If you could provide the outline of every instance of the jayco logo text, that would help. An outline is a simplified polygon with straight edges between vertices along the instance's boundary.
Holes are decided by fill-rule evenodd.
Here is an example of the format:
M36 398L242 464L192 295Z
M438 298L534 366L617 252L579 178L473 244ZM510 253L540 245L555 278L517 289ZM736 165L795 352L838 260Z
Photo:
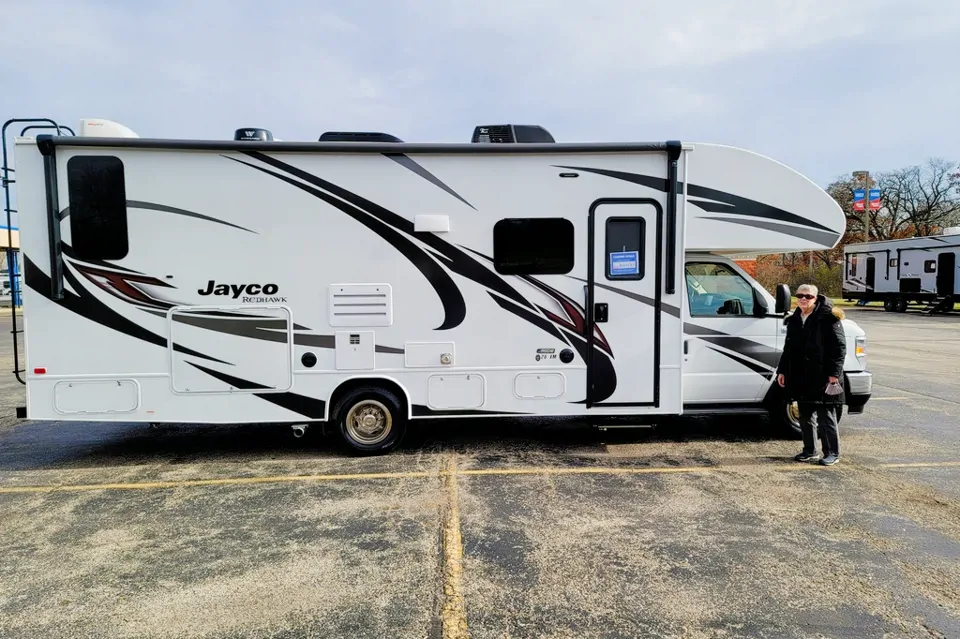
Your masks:
M287 297L274 297L279 289L278 285L270 283L264 285L256 284L218 284L213 280L209 280L205 289L198 289L198 294L204 296L212 295L219 296L229 296L233 299L239 299L244 303L287 302Z

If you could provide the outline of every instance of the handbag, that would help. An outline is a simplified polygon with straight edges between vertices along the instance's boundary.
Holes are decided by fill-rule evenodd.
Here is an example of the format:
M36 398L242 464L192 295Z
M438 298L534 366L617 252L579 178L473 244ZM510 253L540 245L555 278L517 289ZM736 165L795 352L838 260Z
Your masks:
M843 391L843 387L837 382L832 382L827 385L825 390L825 394L829 396L835 396L840 395Z

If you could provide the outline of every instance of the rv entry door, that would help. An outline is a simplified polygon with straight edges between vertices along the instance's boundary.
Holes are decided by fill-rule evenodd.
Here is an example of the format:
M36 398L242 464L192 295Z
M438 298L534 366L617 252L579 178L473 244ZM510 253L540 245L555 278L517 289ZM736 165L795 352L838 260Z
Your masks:
M588 344L587 381L587 406L657 406L659 401L661 264L662 208L658 201L647 199L607 199L596 201L590 209L588 238L587 327Z

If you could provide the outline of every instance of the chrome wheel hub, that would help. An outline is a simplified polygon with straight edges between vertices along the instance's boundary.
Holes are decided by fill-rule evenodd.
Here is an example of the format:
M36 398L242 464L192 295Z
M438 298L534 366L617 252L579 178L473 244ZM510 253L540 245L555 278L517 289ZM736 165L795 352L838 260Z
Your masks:
M786 405L786 409L787 417L790 423L794 425L796 428L800 428L800 419L799 408L797 402L791 402Z
M346 429L352 438L365 444L374 444L383 441L390 433L392 429L392 416L388 408L383 404L375 400L364 400L352 406L346 417Z

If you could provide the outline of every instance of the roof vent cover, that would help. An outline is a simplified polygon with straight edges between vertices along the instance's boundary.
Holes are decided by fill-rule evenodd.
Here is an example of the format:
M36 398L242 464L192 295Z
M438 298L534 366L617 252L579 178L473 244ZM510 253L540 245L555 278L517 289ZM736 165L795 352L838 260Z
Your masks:
M475 127L471 143L554 143L555 139L544 127L537 125L487 125Z
M270 131L259 128L250 127L235 130L234 140L239 141L273 141L273 137Z

